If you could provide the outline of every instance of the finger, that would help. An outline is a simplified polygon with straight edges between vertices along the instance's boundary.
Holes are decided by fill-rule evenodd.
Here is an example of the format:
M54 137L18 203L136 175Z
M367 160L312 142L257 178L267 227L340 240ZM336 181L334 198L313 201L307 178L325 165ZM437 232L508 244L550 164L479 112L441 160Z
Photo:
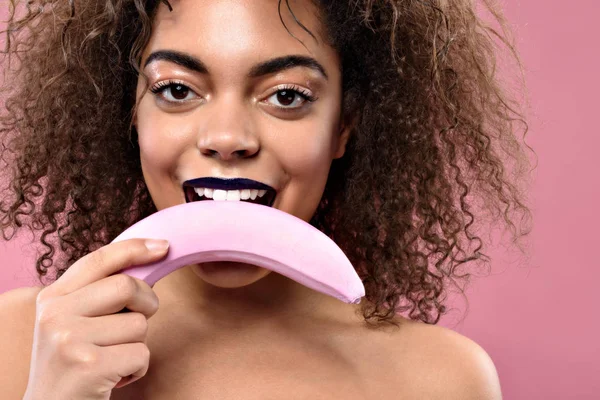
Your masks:
M80 315L86 317L94 317L112 314L116 313L126 308L130 311L138 312L149 318L158 311L159 301L158 297L151 287L145 282L137 278L124 274L116 274L92 283L76 291L64 296L65 303L69 305L71 314Z
M123 344L139 342L146 343L148 327L148 320L143 314L131 312L130 313L106 315L101 317L87 318L81 335L85 336L85 340L98 346L111 346L119 344ZM110 327L110 329L105 328Z
M101 375L106 376L116 373L123 378L132 375L133 377L132 382L142 377L147 373L149 366L150 352L145 343L135 342L137 343L121 344L101 348Z
M166 255L168 248L159 249L153 248L149 248L152 241L144 239L131 239L123 241L109 244L83 257L72 265L60 278L51 285L44 289L45 294L56 295L65 295L73 292L91 283L116 273L125 268L136 265L143 264L158 260Z

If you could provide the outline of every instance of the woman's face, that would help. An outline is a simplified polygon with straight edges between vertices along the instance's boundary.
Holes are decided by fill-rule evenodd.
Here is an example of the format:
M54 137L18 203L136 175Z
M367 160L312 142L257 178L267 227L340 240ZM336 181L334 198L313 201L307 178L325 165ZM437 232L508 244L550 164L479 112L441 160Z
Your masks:
M267 184L277 191L273 206L306 221L311 219L321 199L332 160L343 155L350 129L341 127L341 79L338 55L324 41L321 33L325 31L316 17L317 8L308 0L289 1L296 18L317 37L318 43L295 22L283 1L281 15L291 33L303 42L308 50L285 30L278 13L278 0L177 0L172 2L173 12L161 3L155 19L151 38L143 53L141 66L148 79L149 90L144 94L144 80L140 76L137 93L139 104L135 124L139 137L141 164L146 184L158 210L187 202L182 185L185 181L202 177L247 178ZM214 285L228 287L244 286L266 276L270 271L237 263L211 263L193 267L196 274Z

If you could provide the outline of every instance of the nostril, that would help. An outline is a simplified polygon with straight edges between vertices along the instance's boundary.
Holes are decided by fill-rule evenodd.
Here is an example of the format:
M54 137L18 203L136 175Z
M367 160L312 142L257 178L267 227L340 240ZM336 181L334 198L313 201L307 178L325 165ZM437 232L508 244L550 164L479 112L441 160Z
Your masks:
M217 150L207 149L202 151L202 153L212 158L219 158L222 160L228 160L236 158L247 158L252 154L247 150L237 150L230 152L221 152Z

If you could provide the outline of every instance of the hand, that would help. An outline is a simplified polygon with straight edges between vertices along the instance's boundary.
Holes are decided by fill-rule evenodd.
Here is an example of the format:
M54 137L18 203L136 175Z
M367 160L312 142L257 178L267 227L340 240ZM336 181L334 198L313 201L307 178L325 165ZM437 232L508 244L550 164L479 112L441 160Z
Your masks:
M132 239L109 244L85 256L72 265L57 281L40 291L36 303L36 316L28 385L24 400L62 400L66 399L89 400L109 400L112 390L129 384L143 377L148 370L150 353L146 343L148 319L157 312L160 302L151 287L142 280L117 272L127 267L159 260L167 254L168 248L150 248L145 245L150 242L143 239Z

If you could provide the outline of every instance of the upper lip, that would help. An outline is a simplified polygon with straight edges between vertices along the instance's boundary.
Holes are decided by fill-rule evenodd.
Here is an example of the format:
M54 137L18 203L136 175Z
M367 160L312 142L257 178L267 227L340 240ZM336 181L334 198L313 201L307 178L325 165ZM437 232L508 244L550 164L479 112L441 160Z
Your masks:
M237 190L250 189L265 190L271 194L273 202L277 191L269 185L258 181L247 178L229 178L207 177L202 177L184 181L183 183L184 193L186 187L199 188L207 188L225 190Z

